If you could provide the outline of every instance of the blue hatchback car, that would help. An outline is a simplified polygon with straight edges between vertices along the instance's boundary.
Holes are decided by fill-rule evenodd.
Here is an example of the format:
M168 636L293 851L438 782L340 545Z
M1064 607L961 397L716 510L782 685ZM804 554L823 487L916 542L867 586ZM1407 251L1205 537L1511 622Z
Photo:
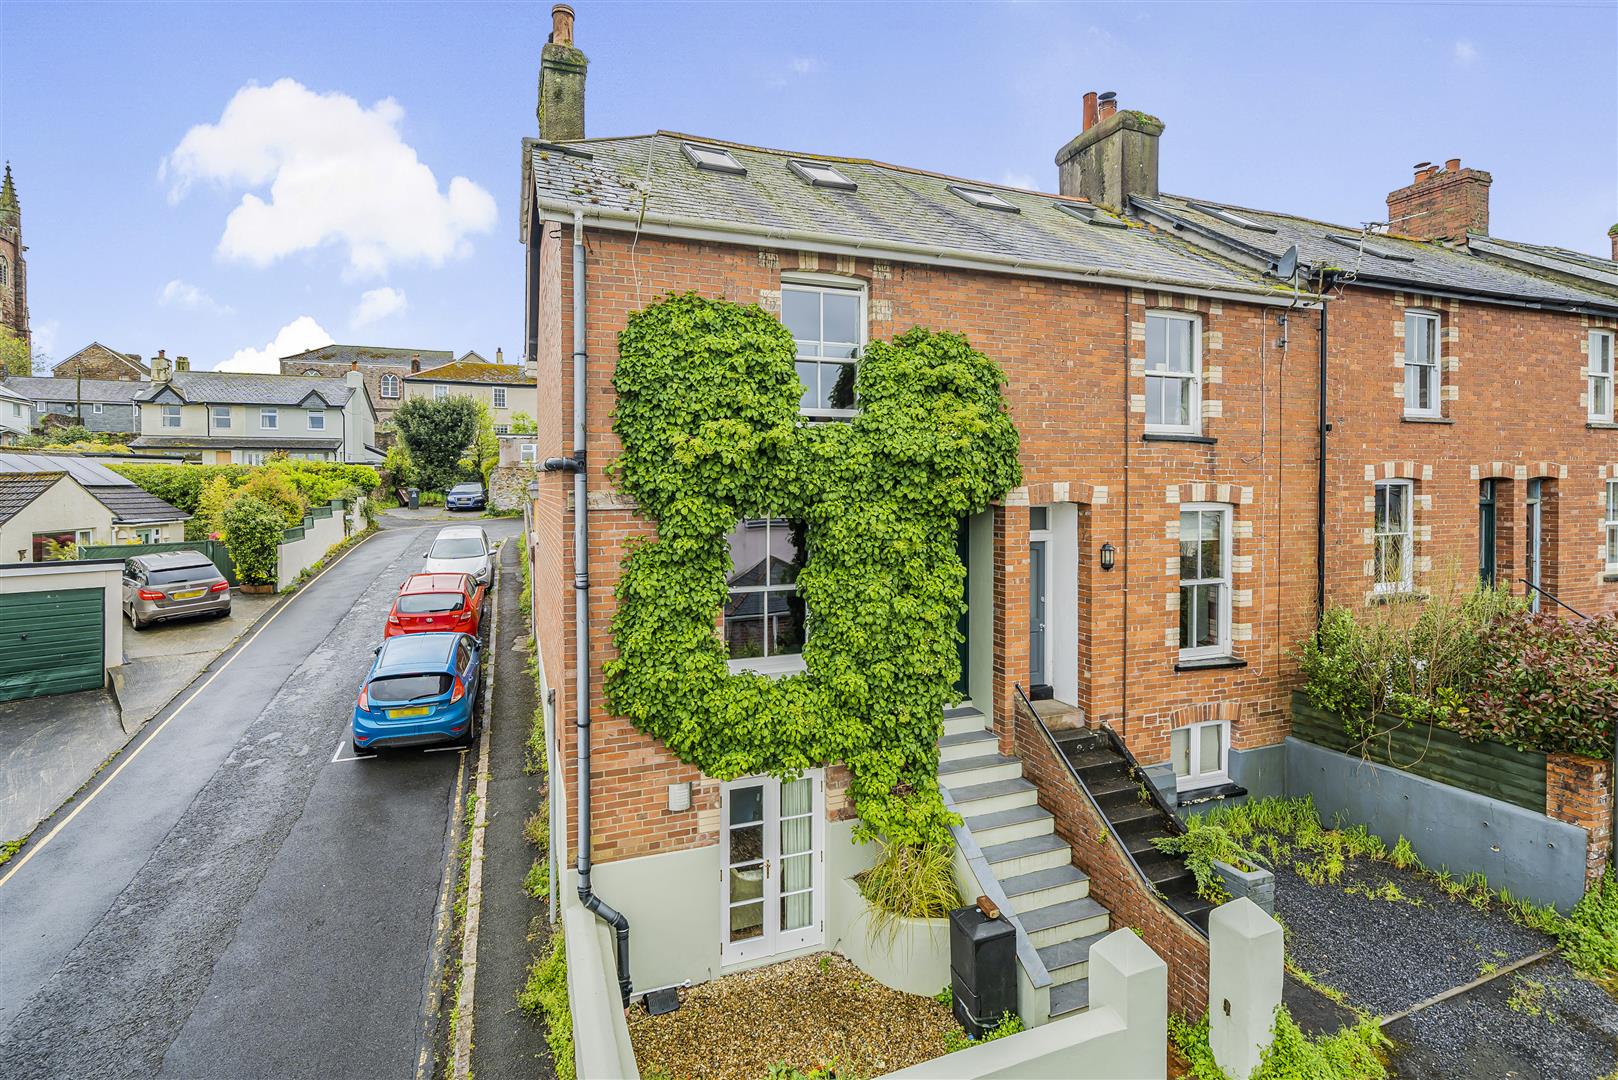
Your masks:
M397 748L447 743L470 745L477 736L481 666L479 639L463 633L418 633L386 639L376 651L375 660L359 694L353 714L352 737L355 754L369 754L380 748Z

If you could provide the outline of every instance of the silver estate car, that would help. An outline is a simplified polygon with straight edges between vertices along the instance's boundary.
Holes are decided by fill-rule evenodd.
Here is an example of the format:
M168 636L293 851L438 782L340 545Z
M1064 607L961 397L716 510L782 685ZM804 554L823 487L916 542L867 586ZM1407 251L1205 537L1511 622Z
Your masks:
M227 616L230 612L232 596L229 584L212 561L200 552L183 550L134 556L126 560L123 578L123 607L134 629L140 630L157 621L201 615Z
M492 576L491 544L483 527L472 525L447 526L439 531L426 557L421 573L463 573L471 576L476 586L489 586Z

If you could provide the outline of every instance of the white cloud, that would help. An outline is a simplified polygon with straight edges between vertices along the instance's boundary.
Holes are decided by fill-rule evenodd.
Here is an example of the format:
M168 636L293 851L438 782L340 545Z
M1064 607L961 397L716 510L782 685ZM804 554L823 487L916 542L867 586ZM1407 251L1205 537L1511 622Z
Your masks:
M408 304L403 291L390 287L382 287L365 291L350 316L350 323L354 328L362 327L381 320L404 310Z
M1456 63L1465 66L1472 64L1478 58L1478 50L1472 42L1463 39L1456 42L1453 48L1453 56Z
M279 358L295 353L333 343L333 338L310 316L302 315L280 329L274 338L262 348L245 347L236 351L230 358L218 365L218 370L227 371L270 373L279 373Z
M1000 183L1005 186L1038 191L1040 187L1036 179L1031 174L1008 170L1001 175Z
M402 107L390 97L367 109L347 94L314 92L293 79L281 79L268 87L250 83L234 94L217 123L193 126L163 163L162 176L171 182L170 201L182 199L194 182L207 181L245 193L228 217L217 249L223 257L260 265L329 243L345 245L350 271L357 275L377 275L396 263L422 262L434 265L470 253L469 235L491 231L498 212L489 192L464 176L455 176L442 192L433 172L401 138Z
M812 74L821 70L822 65L820 59L813 57L798 57L791 60L790 65L791 69L795 74L804 75Z
M222 314L232 314L232 309L218 303L199 287L188 283L180 279L173 279L166 284L160 293L159 302L165 306L173 306L193 310L202 310Z
M35 355L55 359L54 355L60 328L59 320L48 319L33 321L30 328L31 345Z

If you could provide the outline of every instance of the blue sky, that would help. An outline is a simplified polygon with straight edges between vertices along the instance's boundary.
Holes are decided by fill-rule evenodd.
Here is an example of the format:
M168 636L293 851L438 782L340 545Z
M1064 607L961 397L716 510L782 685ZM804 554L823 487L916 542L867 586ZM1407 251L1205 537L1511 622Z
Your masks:
M549 4L45 4L0 2L0 153L13 162L23 206L36 343L58 358L93 340L148 356L162 347L202 368L324 331L337 341L518 354L522 335L522 253L516 238L520 137L534 133L535 80ZM1084 90L1117 90L1121 104L1163 117L1163 189L1352 223L1384 216L1383 195L1410 180L1412 163L1453 157L1493 172L1492 233L1607 254L1606 230L1618 217L1618 4L1593 4L636 4L578 1L577 43L589 54L588 135L630 134L665 128L791 149L865 156L991 181L1054 188L1053 153L1077 131Z

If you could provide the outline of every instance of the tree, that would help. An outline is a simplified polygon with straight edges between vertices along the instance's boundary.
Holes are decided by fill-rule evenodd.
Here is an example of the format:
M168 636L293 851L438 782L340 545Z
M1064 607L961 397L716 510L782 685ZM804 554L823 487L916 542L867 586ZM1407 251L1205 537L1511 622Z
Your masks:
M476 405L478 416L477 431L474 443L468 450L468 454L461 462L463 474L476 473L486 486L493 468L499 463L499 441L494 429L492 414L486 403L477 400Z
M20 377L28 377L33 374L34 360L25 341L7 327L0 326L0 372L7 376Z
M241 582L252 584L274 584L276 577L278 550L284 531L283 517L278 509L249 494L240 493L224 511L222 517L227 537L226 546Z
M221 475L206 481L202 487L196 512L186 525L186 539L191 540L207 539L223 531L223 513L231 499L233 488L229 480Z
M468 396L451 396L440 400L410 398L395 412L393 421L400 440L416 470L419 486L428 490L445 491L464 477L461 462L478 437L479 429L478 403Z
M254 470L240 489L241 497L252 497L275 509L281 516L287 528L302 525L309 503L298 491L283 470L267 466Z
M537 422L526 413L520 411L513 414L510 419L509 430L510 434L537 434Z

